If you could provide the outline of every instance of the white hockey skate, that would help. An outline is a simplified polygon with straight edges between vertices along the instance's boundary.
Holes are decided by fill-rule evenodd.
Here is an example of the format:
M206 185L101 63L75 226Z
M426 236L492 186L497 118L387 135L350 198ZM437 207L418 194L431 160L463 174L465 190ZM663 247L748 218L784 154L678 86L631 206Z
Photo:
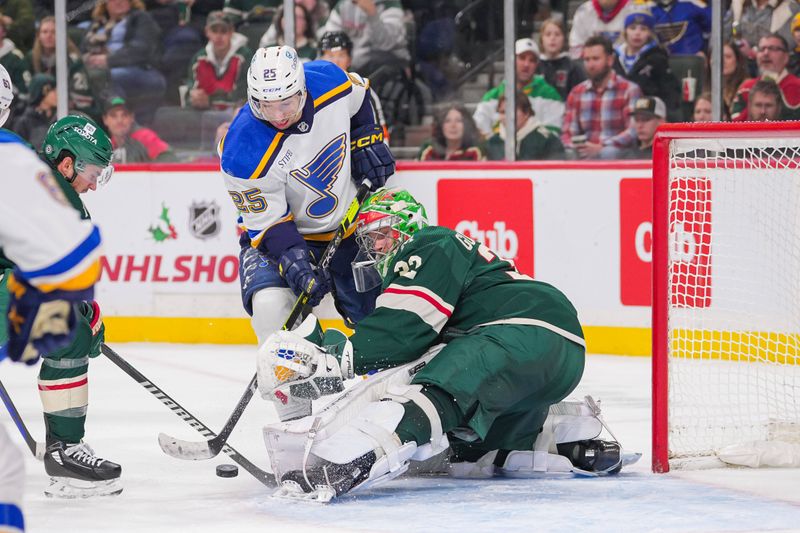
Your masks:
M73 444L68 444L58 441L48 445L44 458L46 472L51 476L49 485L44 492L46 496L70 499L117 495L121 493L123 489L120 478L121 472L121 466L110 461L97 457L91 447L84 442Z

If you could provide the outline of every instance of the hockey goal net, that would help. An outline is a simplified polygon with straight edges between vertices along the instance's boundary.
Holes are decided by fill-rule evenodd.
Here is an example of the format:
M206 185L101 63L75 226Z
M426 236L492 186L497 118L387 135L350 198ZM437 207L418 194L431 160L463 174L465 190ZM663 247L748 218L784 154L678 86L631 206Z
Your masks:
M678 468L699 468L725 465L717 459L721 449L735 444L776 441L800 443L800 123L712 123L663 125L655 139L653 167L653 471L662 472Z

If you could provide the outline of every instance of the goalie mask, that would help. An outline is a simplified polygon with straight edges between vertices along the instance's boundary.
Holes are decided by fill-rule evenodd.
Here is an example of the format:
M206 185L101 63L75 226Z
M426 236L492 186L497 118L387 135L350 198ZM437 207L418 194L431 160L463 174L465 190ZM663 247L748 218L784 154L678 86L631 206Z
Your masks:
M306 98L304 68L294 48L287 46L276 46L259 49L252 58L247 75L248 103L255 117L268 122L278 129L285 129L296 123L300 117Z
M356 237L360 250L352 266L356 288L360 292L366 292L381 284L383 279L388 275L390 266L401 246L417 232L428 225L425 209L410 193L404 190L382 188L367 198L361 208L357 223Z

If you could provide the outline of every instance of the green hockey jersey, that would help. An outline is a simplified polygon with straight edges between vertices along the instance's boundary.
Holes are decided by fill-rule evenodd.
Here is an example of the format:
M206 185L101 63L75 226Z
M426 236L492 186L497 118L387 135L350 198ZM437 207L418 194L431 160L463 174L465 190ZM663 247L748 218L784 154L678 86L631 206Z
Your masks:
M419 231L401 247L391 264L374 312L360 322L351 338L355 355L355 372L360 374L404 364L420 357L433 345L448 338L468 334L483 326L506 324L527 325L545 328L581 346L585 343L576 310L564 294L554 287L518 272L511 261L502 259L487 247L455 231L443 227L431 226Z

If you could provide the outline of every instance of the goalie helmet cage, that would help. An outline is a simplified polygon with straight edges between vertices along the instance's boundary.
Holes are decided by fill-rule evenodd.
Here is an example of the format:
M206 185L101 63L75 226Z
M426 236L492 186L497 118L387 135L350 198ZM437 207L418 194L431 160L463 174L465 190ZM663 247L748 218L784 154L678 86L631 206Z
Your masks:
M654 142L653 161L652 322L653 472L724 465L714 457L721 447L745 442L779 440L800 441L800 241L800 122L667 124L659 128Z

